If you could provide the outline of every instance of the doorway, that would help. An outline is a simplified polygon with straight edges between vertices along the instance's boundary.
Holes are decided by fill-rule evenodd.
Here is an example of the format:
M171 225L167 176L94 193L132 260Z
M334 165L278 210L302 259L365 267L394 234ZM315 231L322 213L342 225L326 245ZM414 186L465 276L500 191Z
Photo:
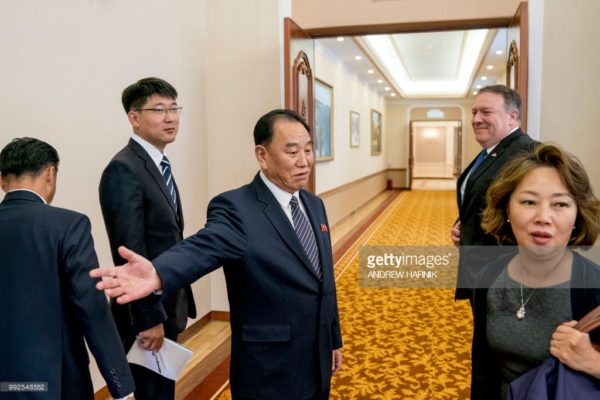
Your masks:
M463 123L459 120L452 121L411 121L410 138L411 145L409 157L412 161L410 187L414 189L451 190L455 187L457 173L460 169L461 127Z
M428 32L441 31L451 31L465 29L492 28L509 28L519 47L518 68L515 75L516 83L511 85L520 92L523 100L522 109L522 126L526 127L527 95L527 18L527 3L523 2L520 5L514 18L498 18L482 20L442 21L405 24L394 24L363 26L350 26L312 29L305 31L288 18L285 19L284 32L285 107L294 109L304 116L314 132L314 106L313 89L315 84L314 67L314 59L315 47L313 39L332 37L343 35L353 36L384 33ZM404 171L405 182L410 186L410 166L398 169ZM313 168L309 189L315 191L315 172L317 168Z

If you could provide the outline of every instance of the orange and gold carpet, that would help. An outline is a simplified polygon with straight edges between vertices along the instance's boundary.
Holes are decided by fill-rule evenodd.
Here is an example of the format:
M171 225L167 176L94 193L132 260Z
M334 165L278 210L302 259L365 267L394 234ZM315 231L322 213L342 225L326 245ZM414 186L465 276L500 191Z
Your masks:
M455 191L412 191L401 193L349 249L336 266L338 301L344 343L343 352L344 360L342 370L333 378L331 399L367 399L371 400L422 399L468 399L470 380L470 347L472 320L468 302L455 302L453 289L430 289L408 288L401 289L361 288L358 281L359 249L363 246L450 246L449 230L456 218ZM226 391L218 396L218 400L230 400L230 393Z

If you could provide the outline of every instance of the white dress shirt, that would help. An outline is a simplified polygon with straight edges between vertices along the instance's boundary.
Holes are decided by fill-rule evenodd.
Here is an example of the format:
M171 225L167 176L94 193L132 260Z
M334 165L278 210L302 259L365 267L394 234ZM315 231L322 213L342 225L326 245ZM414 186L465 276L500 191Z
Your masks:
M134 133L131 138L143 147L143 148L148 154L156 165L158 169L162 174L162 169L160 164L164 155L165 157L167 152L163 153L153 145L138 135Z
M267 187L271 192L279 203L291 224L294 226L293 221L291 207L289 203L293 195L298 199L299 207L306 217L306 211L301 200L299 196L299 191L293 192L295 193L290 193L282 189L267 178L263 171L260 171L259 175Z

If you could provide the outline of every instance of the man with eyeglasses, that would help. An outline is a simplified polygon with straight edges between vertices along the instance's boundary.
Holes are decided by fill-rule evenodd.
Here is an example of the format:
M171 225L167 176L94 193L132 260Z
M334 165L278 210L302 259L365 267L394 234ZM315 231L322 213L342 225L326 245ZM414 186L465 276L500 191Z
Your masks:
M180 197L170 163L165 153L166 146L175 141L178 131L181 108L177 102L177 91L172 85L162 79L150 77L142 79L126 88L122 94L122 103L133 131L131 138L126 146L114 156L102 174L99 190L101 207L110 243L113 260L117 265L124 262L117 251L118 246L124 245L151 259L156 257L183 239L183 216ZM134 345L139 345L149 351L159 351L165 337L176 340L178 334L185 329L188 317L195 318L196 311L191 289L187 286L170 296L151 295L128 305L121 305L111 301L111 308L126 352ZM135 364L130 364L136 386L135 399L174 399L175 382Z

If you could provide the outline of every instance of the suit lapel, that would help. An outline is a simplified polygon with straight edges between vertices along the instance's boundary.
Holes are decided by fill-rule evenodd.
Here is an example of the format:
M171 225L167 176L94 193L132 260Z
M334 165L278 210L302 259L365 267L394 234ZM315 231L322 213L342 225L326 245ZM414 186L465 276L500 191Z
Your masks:
M143 160L146 170L160 189L173 212L179 221L180 217L172 201L163 177L161 173L152 159L144 149L136 142L132 139L130 139L129 146L135 154ZM176 183L175 185L175 189L177 193L177 200L179 203L179 194ZM180 203L178 209L181 210ZM174 184L175 180L173 180Z
M266 205L264 211L264 213L283 240L297 256L316 279L318 278L311 263L294 230L292 225L274 196L266 186L258 174L257 174L253 180L252 184L256 191L257 199ZM322 248L319 245L319 250ZM311 226L313 225L311 220Z
M488 155L475 171L468 178L465 188L465 198L475 181L476 182L485 172L505 151L508 146L521 135L521 131L522 130L518 129L509 135L500 142ZM471 168L475 160L470 164Z

